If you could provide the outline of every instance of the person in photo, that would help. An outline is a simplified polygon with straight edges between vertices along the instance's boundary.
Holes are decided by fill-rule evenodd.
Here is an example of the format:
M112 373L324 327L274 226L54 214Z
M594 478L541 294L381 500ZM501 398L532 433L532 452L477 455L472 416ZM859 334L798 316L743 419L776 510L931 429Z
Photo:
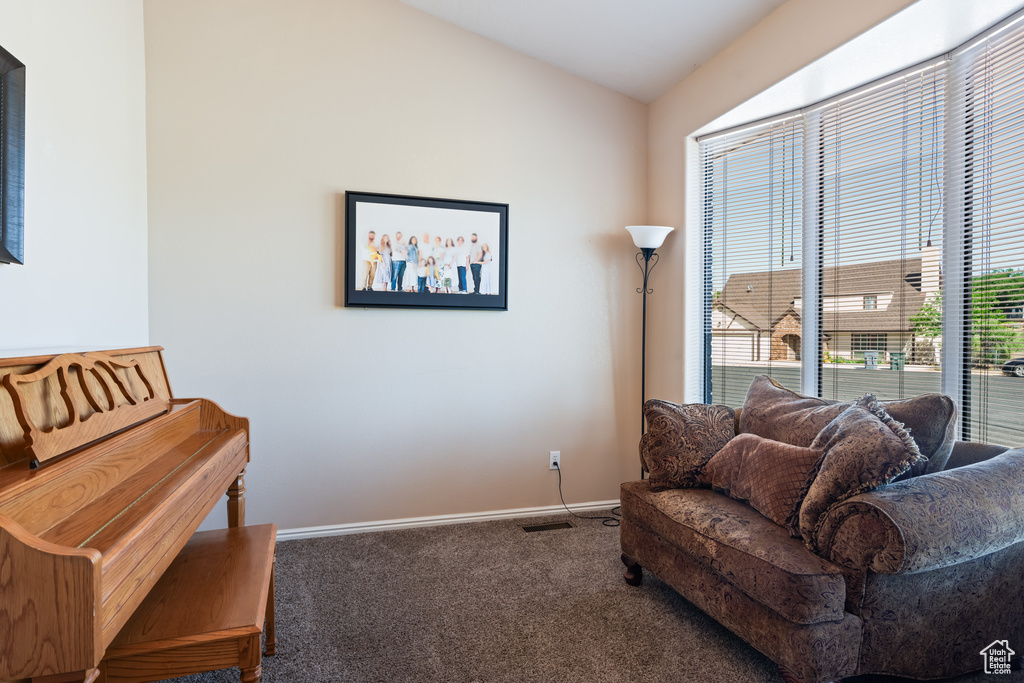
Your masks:
M433 254L433 248L431 244L431 239L429 233L424 233L422 240L419 244L420 257L424 259L428 259L435 254Z
M410 236L407 251L406 262L407 260L408 285L405 290L409 292L419 291L417 282L420 259L418 243L418 239L414 236Z
M488 244L482 244L481 269L482 293L487 294L497 294L496 279L495 273L496 268L491 251Z
M471 242L469 251L470 265L473 283L473 293L477 294L481 294L481 270L484 262L481 259L483 252L476 233L472 233L470 238Z
M435 236L433 243L431 256L433 256L438 266L442 265L444 259L445 251L442 242L442 238L439 236Z
M407 265L407 247L403 239L403 235L400 231L396 233L392 254L392 271L390 287L390 291L402 291L403 285L403 281Z
M377 266L372 285L372 289L376 291L386 291L390 288L392 265L392 251L391 242L389 236L385 234L381 236L379 252L380 260Z
M469 249L466 245L463 236L457 237L456 258L456 262L459 286L459 293L468 293L467 284L467 270L469 263Z
M416 271L417 275L417 293L428 293L428 268L426 260L420 258Z
M426 259L427 275L427 286L430 293L436 293L438 285L438 280L437 265L433 256Z
M360 289L365 290L371 289L374 279L376 270L380 257L377 245L375 243L375 231L368 232L368 241L363 250L362 257L362 263L360 279Z
M456 284L456 268L455 264L457 255L454 240L447 238L445 244L445 254L443 259L442 278L442 282L445 293L451 293Z

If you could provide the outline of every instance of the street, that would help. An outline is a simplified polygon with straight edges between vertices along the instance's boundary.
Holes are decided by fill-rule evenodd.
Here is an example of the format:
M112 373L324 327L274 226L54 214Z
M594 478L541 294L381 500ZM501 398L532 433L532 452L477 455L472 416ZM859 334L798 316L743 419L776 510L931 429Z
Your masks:
M975 398L971 425L971 440L1013 446L1024 446L1024 424L1021 407L1024 397L1024 379L1006 376L996 371L977 371L972 374ZM938 370L909 367L903 372L894 372L884 365L877 369L865 369L863 365L838 365L828 364L823 367L823 396L829 399L847 400L860 397L867 392L875 393L880 399L908 398L922 393L940 391L940 374ZM795 391L800 391L800 368L795 362L771 365L746 365L712 366L713 402L736 407L741 407L751 380L757 374L769 374L782 385Z

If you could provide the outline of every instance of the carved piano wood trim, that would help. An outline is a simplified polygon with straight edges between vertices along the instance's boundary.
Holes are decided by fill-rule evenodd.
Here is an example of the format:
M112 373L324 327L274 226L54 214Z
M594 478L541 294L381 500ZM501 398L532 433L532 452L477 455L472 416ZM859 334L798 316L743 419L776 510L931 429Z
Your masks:
M57 357L63 353L46 353L31 356L9 357L0 358L0 368L15 367L29 365L41 366ZM159 358L159 353L165 349L161 346L150 346L148 347L135 347L111 350L101 350L105 354L117 358L129 356L139 358L146 355L151 355ZM88 351L74 350L69 350L64 353L74 353L82 355Z
M2 377L2 383L10 396L24 439L23 448L33 467L104 437L132 426L167 411L170 402L157 394L151 381L138 361L118 359L103 353L93 352L84 354L65 354L55 357L39 370L25 374L10 373ZM34 403L30 394L33 390L46 392L56 390L63 413L47 428L39 425L28 407ZM53 387L54 377L59 387Z

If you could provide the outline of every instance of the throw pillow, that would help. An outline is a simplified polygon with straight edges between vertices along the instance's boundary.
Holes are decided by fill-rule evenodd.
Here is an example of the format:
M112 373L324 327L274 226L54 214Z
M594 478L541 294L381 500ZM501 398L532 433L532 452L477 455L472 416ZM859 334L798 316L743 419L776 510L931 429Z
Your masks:
M824 454L817 475L808 490L799 511L799 531L806 545L815 551L818 526L825 513L835 505L853 496L890 482L923 458L907 430L890 416L873 395L868 394L825 426L811 444L811 448L824 450Z
M751 433L767 438L800 446L810 446L821 430L846 409L854 405L856 401L836 402L802 395L787 389L766 375L758 375L751 381L739 419L739 433ZM957 414L956 404L948 397L934 392L906 399L880 403L888 413L911 433L923 458L915 463L908 476L940 471L945 467L955 440L954 430Z
M927 393L909 399L881 402L887 413L895 420L902 423L910 432L923 458L915 463L905 475L907 477L944 470L952 451L956 438L954 431L958 414L956 403L947 396L937 393Z
M750 433L769 439L804 447L808 447L822 429L853 403L835 403L819 398L804 396L786 388L767 375L757 375L751 382L740 414L739 433Z
M792 536L799 538L798 511L819 466L823 452L818 449L800 447L750 434L741 434L734 438L709 460L700 476L701 482L737 500L747 502L764 516L789 529Z
M650 485L656 490L699 486L697 475L711 457L735 436L735 413L730 407L718 405L692 404L682 405L660 400L653 399L646 402L644 409L648 430L643 436L640 443L640 454L644 467L650 474Z

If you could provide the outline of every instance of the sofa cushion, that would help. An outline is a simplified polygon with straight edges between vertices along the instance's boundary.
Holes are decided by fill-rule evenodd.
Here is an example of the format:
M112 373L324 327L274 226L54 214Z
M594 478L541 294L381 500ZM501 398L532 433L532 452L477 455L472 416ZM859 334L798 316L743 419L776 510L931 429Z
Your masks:
M648 481L625 482L621 488L622 517L655 534L697 561L716 572L750 597L795 623L810 624L843 620L846 586L842 569L808 551L799 540L791 538L786 530L763 516L749 506L707 489L676 489L654 492Z
M870 393L839 415L822 430L811 444L811 448L822 449L824 453L817 475L809 488L799 511L799 527L801 535L808 547L817 548L817 527L822 516L835 505L859 493L869 491L893 480L922 458L915 442L901 424L893 419Z
M773 379L765 375L758 375L752 380L746 395L739 422L739 433L751 433L762 437L807 448L823 428L853 403L835 403L819 398L804 396L785 388Z
M759 375L752 380L738 419L737 433L752 433L766 438L806 447L810 445L820 431L856 401L836 402L802 395L787 389L766 375ZM903 423L914 439L924 459L915 463L909 473L910 477L943 470L951 452L955 439L954 434L957 412L955 403L946 395L931 393L905 399L881 402L893 419Z
M955 429L958 413L955 402L947 396L937 393L927 393L903 400L887 401L879 401L888 414L895 420L903 424L909 431L923 457L912 465L907 476L917 476L921 474L943 471L951 454L955 441Z
M660 400L653 399L646 402L643 409L649 430L641 437L640 452L642 463L649 473L651 485L657 489L699 486L697 475L710 458L735 435L735 413L730 407L699 404L682 405Z
M813 480L823 453L820 449L805 448L748 434L741 434L734 438L708 461L700 477L702 483L737 500L747 502L764 516L789 530L792 536L799 537L798 514L800 504Z

